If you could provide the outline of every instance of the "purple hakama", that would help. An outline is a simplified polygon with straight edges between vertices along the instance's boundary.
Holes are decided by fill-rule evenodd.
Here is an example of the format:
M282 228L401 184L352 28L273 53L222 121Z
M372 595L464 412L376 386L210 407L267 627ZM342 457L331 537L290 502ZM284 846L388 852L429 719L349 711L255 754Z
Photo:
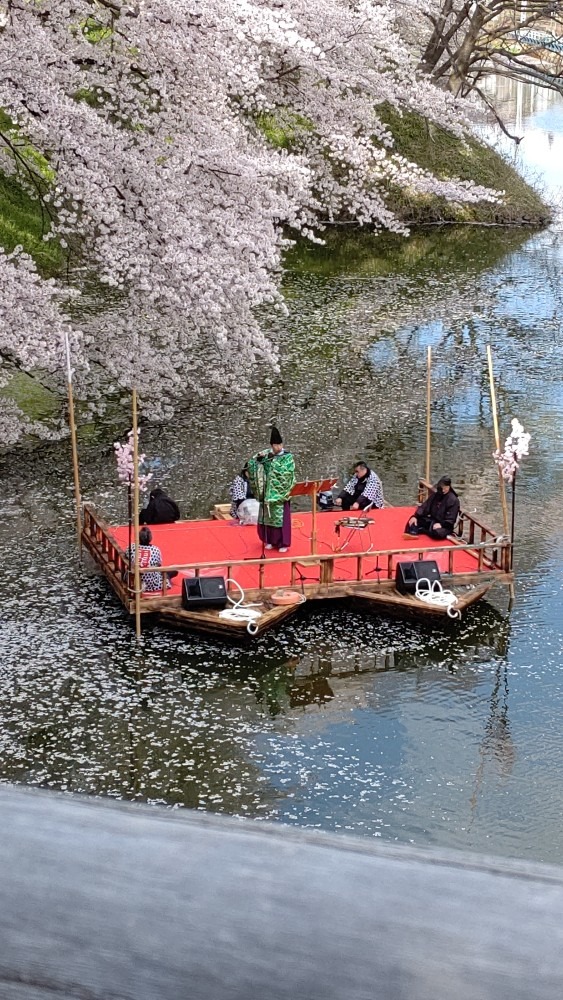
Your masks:
M291 544L291 511L289 501L285 501L283 511L283 523L281 528L262 524L259 521L257 527L259 539L266 544L270 544L277 549L284 547L289 548Z

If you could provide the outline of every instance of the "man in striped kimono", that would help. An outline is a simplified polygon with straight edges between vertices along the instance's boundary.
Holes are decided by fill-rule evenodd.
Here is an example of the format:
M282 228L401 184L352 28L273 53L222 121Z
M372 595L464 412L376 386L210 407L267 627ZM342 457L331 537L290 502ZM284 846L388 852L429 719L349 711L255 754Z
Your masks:
M361 461L355 465L353 476L346 485L344 489L335 500L335 506L340 507L344 510L362 510L368 507L383 508L384 500L381 481L374 471L370 469L365 462Z

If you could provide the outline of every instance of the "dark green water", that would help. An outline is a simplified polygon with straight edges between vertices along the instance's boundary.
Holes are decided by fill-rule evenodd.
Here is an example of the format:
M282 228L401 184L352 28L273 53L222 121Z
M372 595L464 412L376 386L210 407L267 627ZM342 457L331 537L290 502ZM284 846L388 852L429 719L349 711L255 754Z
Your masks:
M143 445L163 483L179 498L186 513L197 517L225 495L226 485L247 454L264 442L268 418L278 417L303 475L343 472L361 455L379 471L390 503L413 499L424 456L425 348L434 348L433 474L448 472L462 485L464 506L500 525L485 358L486 342L493 344L504 438L515 415L533 435L531 452L520 478L517 523L517 602L509 615L503 590L465 616L460 627L438 630L339 611L307 614L247 649L224 647L154 626L136 649L130 621L91 567L77 568L74 551L72 490L67 443L11 455L0 468L3 501L0 639L0 775L3 780L231 813L424 845L429 844L561 862L563 795L563 629L562 612L563 362L561 351L562 226L558 222L547 232L448 230L415 235L408 243L332 235L327 248L296 252L289 258L286 285L289 315L277 320L282 340L282 375L238 405L187 403L172 425L143 429ZM115 477L112 427L101 423L81 441L83 493L111 518L125 518L125 502Z

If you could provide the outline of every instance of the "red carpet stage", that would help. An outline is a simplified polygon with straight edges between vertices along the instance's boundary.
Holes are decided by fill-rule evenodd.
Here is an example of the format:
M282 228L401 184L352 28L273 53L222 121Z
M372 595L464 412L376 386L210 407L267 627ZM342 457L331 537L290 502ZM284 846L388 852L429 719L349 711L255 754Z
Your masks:
M442 573L448 573L448 552L433 553L434 549L446 546L453 549L453 572L457 574L476 572L478 568L476 555L459 549L450 541L434 541L425 536L404 538L404 527L415 507L396 507L370 511L365 515L360 511L349 512L349 516L369 517L370 526L360 530L341 527L339 536L335 530L335 523L347 514L340 511L324 512L317 514L317 554L322 555L340 551L351 556L366 550L406 549L405 555L395 557L394 562L422 557L435 559ZM237 521L209 520L183 521L168 525L151 526L153 541L162 551L163 565L220 562L221 566L200 571L202 576L227 576L227 566L238 560L260 559L263 550L255 526L240 526ZM267 560L310 555L312 514L299 512L292 514L292 545L288 552L280 555L276 550L266 552ZM263 587L284 587L290 585L290 561L266 566ZM362 577L374 581L387 579L387 558L368 555L363 558ZM234 566L230 575L246 590L258 587L258 565ZM356 560L342 557L334 563L334 582L346 582L356 579ZM111 528L111 535L123 551L128 544L128 526ZM301 570L308 583L319 581L320 564L302 566ZM180 593L183 575L193 576L193 572L178 573L168 594ZM295 583L301 582L297 572Z

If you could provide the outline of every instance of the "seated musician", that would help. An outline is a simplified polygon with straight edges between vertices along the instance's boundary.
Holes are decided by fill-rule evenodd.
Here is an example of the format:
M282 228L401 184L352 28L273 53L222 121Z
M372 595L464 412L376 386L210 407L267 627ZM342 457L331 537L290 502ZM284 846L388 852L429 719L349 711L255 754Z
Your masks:
M162 489L158 487L151 491L147 507L142 509L139 516L139 520L141 524L161 524L172 523L180 519L181 515L178 506Z
M405 529L406 533L414 535L425 534L434 539L444 539L453 532L460 509L460 501L455 491L452 487L450 477L444 476L438 482L426 501L418 507L414 514L409 520Z
M340 507L344 510L363 510L369 507L382 508L384 503L382 484L378 476L364 461L359 461L354 468L354 474L343 490L334 501L335 507Z
M139 531L139 567L143 569L162 566L162 554L160 548L152 543L152 533L146 526ZM162 590L162 574L158 572L141 573L141 588L144 593L154 593ZM135 558L135 543L125 553L130 560L131 569L134 570ZM177 571L171 571L167 576L167 588L171 587L171 578L177 575Z
M248 467L246 464L241 471L234 479L229 488L231 499L230 516L234 519L239 519L239 507L245 500L254 499L248 476Z

